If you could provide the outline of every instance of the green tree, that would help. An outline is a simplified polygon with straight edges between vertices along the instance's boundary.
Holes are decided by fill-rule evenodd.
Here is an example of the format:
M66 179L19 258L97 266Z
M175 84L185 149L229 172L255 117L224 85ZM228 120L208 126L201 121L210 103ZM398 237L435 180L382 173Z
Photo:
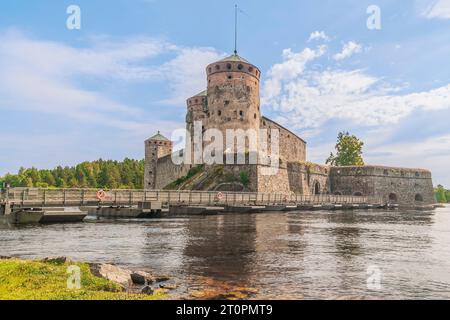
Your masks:
M441 185L438 185L435 191L436 198L439 203L447 203L450 199L448 198L447 197L448 190L444 190L446 189Z
M85 188L132 188L143 189L144 167L144 160L135 160L126 158L122 162L109 160L107 161L101 159L91 162L84 162L72 167L63 167L59 166L51 170L39 170L35 168L26 169L21 167L17 174L7 174L3 177L0 177L0 183L6 182L13 187L33 187L66 188L82 187Z
M331 153L326 163L335 166L364 166L364 161L362 157L362 148L364 144L360 139L353 135L351 135L347 132L340 132L338 135L337 143L335 147L336 151L336 154Z

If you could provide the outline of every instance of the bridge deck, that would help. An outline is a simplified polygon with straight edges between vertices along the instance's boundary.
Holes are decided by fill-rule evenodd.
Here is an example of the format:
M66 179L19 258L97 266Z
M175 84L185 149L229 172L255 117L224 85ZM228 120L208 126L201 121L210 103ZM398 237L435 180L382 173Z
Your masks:
M219 192L199 191L178 191L156 190L106 190L106 196L100 203L97 197L97 189L49 189L27 188L12 188L2 191L0 203L8 203L13 206L24 207L51 207L94 206L100 204L106 206L132 206L142 202L159 202L170 205L208 205L212 206L235 205L306 204L365 204L382 205L383 201L382 197L327 195L307 195L276 193L221 192L219 197Z

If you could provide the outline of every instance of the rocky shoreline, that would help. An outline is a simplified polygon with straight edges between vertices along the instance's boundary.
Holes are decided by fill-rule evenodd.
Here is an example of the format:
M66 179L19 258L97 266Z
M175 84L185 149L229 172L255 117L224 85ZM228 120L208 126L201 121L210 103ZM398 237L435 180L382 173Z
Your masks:
M172 280L170 276L163 274L156 274L152 272L137 270L133 270L118 266L112 263L93 263L80 261L76 261L66 256L56 257L48 257L41 259L31 260L27 260L20 257L4 256L0 256L0 260L7 260L18 259L26 261L34 261L52 264L65 265L69 266L73 264L82 263L86 263L89 267L90 272L95 276L112 282L116 284L120 287L122 292L129 294L147 295L162 294L166 295L170 293L170 291L176 289L177 285Z
M173 282L169 282L172 278L167 275L156 275L146 271L126 269L113 264L99 263L88 263L91 271L95 276L104 278L120 285L126 292L136 294L154 294L155 290L158 290L167 293L177 287Z

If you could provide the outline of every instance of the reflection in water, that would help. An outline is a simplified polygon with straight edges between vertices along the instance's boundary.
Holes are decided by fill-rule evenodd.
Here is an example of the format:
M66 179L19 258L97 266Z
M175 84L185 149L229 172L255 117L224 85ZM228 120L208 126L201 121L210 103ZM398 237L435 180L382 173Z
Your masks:
M0 227L0 255L13 255L28 258L61 255L66 255L82 261L109 262L170 274L175 278L179 286L176 295L194 298L277 298L296 299L353 297L359 298L450 298L450 207L430 212L404 211L374 211L270 213L248 215L244 214L134 221L93 221L77 224L15 227ZM367 288L367 271L369 266L376 266L381 272L381 288L377 290Z
M187 238L183 253L183 271L195 285L189 288L190 292L207 287L209 292L204 295L222 298L223 291L233 291L233 288L242 288L238 291L248 291L244 289L250 285L250 278L253 273L255 245L256 241L256 215L223 215L206 217L202 219L196 219L188 220L185 226Z

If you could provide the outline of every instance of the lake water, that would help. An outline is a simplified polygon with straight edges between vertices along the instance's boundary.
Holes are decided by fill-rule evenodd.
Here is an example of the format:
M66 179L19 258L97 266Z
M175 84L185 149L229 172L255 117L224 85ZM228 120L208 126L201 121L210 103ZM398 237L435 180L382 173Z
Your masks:
M213 216L163 219L140 221L125 221L91 220L85 223L26 226L10 228L3 226L0 230L0 255L10 255L28 258L65 255L81 261L108 262L139 269L147 269L173 276L178 286L174 297L207 297L219 292L241 292L248 298L315 299L349 298L354 299L450 299L450 206L427 212L415 211L330 211L270 213L247 215L232 214Z

